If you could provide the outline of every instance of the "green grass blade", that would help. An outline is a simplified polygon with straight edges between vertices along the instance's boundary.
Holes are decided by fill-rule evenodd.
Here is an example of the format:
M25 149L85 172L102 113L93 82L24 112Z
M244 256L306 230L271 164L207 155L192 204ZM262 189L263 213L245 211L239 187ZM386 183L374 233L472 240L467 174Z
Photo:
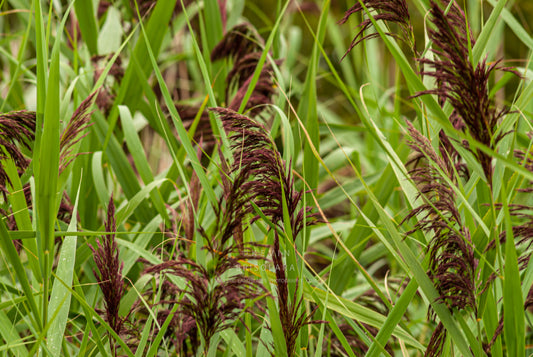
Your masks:
M363 216L359 215L353 227L345 240L345 245L357 259L365 247L366 238L372 233L372 229L367 225ZM331 288L337 293L341 293L349 281L343 277L355 268L355 263L348 259L348 254L342 250L336 259L332 262L333 267L331 283ZM381 205L385 207L393 192L394 186L390 180L394 173L390 164L385 169L380 179L372 189L376 192L377 198ZM362 210L371 222L375 222L379 219L379 215L372 202L367 202Z
M337 312L345 316L363 323L365 323L378 328L378 329L382 327L385 321L385 317L379 313L354 302L343 298L329 292L329 293L321 289L315 288L310 285L304 280L304 298L314 302L317 298L322 304L327 301L327 308ZM399 326L395 326L393 334L399 338L403 339L407 343L420 350L425 350L424 346L403 329ZM326 298L327 294L331 297Z
M272 336L274 341L274 345L275 355L283 356L287 356L287 351L283 329L280 318L278 310L274 301L272 298L267 298L267 306L269 314L270 323L270 327L272 331Z
M328 327L332 329L333 332L337 338L340 342L346 353L350 357L357 357L352 350L352 346L349 343L346 337L340 329L337 323L338 323L332 316L328 309L323 306L319 297L315 297L315 301L319 307L319 309L325 312L325 317L323 320L329 322ZM320 352L317 348L316 355Z
M320 51L317 43L323 43L325 36L327 27L326 26L329 14L330 1L328 0L323 4L319 21L316 38L317 42L314 43L310 62L307 73L302 96L298 109L298 115L304 122L311 141L316 150L320 152L319 142L320 144L317 104L317 95L316 80L320 56ZM316 190L318 183L318 176L319 162L315 159L314 154L308 143L304 141L303 167L304 171L304 178L310 190ZM308 235L301 246L303 251L306 251Z
M172 16L177 0L170 0L166 1L158 1L152 11L146 27L146 36L140 36L139 40L136 44L131 57L137 61L142 69L144 76L148 76L152 67L149 56L148 48L146 44L149 44L150 49L156 56L159 52L165 35L169 28L168 24ZM134 61L130 61L123 77L119 91L115 100L115 104L125 104L134 112L142 95L142 86L136 84L143 79L138 76ZM106 133L104 144L103 144L106 149L115 128L119 113L115 105L108 119L109 125L109 129Z
M415 280L411 280L401 295L394 307L390 312L382 326L381 326L375 339L365 355L368 356L375 356L378 352L379 345L385 346L395 328L400 322L416 293L418 289L418 285Z
M145 327L141 335L140 341L136 352L135 357L143 357L146 349L146 345L147 343L152 330L153 322L154 319L151 313L145 324Z
M52 316L56 315L56 318L52 321L48 332L47 341L48 346L53 356L60 356L61 352L61 345L64 339L64 333L69 315L71 297L70 290L66 288L64 284L72 285L73 276L75 265L77 236L66 236L63 241L59 255L58 265L55 274L57 278L53 283L48 310L48 316ZM68 228L69 233L77 231L77 220L76 218L80 192L78 187L78 191L73 210L72 219Z
M168 315L163 324L159 330L155 338L152 342L152 344L146 355L148 357L152 357L156 355L161 342L166 332L169 325L178 309L180 305L175 303Z
M491 13L489 18L483 27L482 31L478 37L472 51L473 55L473 62L478 64L492 35L496 25L507 3L507 0L499 0Z
M260 58L259 59L252 78L245 94L243 98L240 106L238 112L243 113L247 103L253 92L259 79L262 70L266 61L268 53L273 43L276 36L282 20L290 2L287 1L279 14L267 40L264 47Z
M221 16L221 11L218 0L204 0L204 15L205 19L206 29L207 54L211 53L214 48L222 38L223 32L223 26Z
M215 207L217 204L217 198L206 175L193 147L187 132L174 105L167 87L158 66L154 55L151 49L151 46L147 46L148 53L161 90L166 104L169 110L182 144L191 162L191 164L200 181L204 191L210 202ZM148 37L141 23L141 29L146 40L148 43ZM176 153L173 153L175 161L177 158ZM175 162L179 167L182 162ZM183 180L186 182L189 180Z
M116 211L116 224L119 225L124 223L134 212L145 199L149 197L150 193L163 183L166 179L163 178L153 181L147 185L142 188L136 195L129 200L125 207L124 207Z
M98 38L98 30L97 21L95 17L96 14L93 6L94 2L91 0L76 0L74 4L75 11L76 15L79 25L82 37L87 45L88 49L92 56L98 54L97 40Z
M27 274L19 256L13 244L12 240L6 227L3 218L0 221L0 245L5 255L7 261L12 264L14 270L28 303L28 307L27 311L35 326L39 331L42 327L40 315L40 311L34 298L33 291L30 285Z
M505 247L503 291L504 323L503 331L509 356L516 356L518 357L525 356L525 319L524 302L522 298L520 273L519 272L516 249L511 220L509 212L507 190L504 184L501 188L501 200L503 207L505 217L506 238Z
M199 46L195 36L194 35L191 38L194 50L199 68L203 78L208 101L210 107L218 107L216 97L212 85L212 81L208 69L208 65L203 56L204 55ZM213 113L209 112L209 115L211 127L215 136L220 136L225 148L229 146L227 141L226 134L222 127L222 123L216 119ZM180 0L183 8L184 8L184 13L189 30L193 34L195 34L191 24L191 18L187 9L185 8L183 0ZM166 97L164 102L168 105ZM173 118L179 118L179 116L173 116ZM213 6L213 0L210 6Z
M242 357L246 357L246 350L239 336L235 332L235 331L230 328L220 332L220 335L227 345L231 350L235 356Z
M2 164L12 184L7 187L10 188L10 194L8 198L12 208L14 217L17 224L17 229L22 230L31 231L33 228L26 199L23 191L23 187L16 166L12 160L2 160L1 164ZM30 267L37 281L41 281L41 271L38 259L37 258L38 253L36 239L34 238L23 240L23 244L27 251Z
M28 71L23 64L23 57L27 47L28 40L30 37L30 33L32 22L32 15L30 11L29 18L27 22L26 31L23 37L21 42L19 51L16 59L13 58L12 65L15 65L7 92L3 97L5 98L0 107L0 113L4 112L5 104L9 101L12 90L16 90L14 89L21 86L17 81L19 80L19 75L22 68L27 75L29 71ZM20 106L19 104L14 108L19 108ZM6 51L2 47L2 52Z
M130 111L126 106L119 106L119 110L125 139L129 150L134 160L137 170L143 181L146 185L155 180L146 157L142 144L134 127ZM164 201L158 189L154 189L150 194L152 201L158 212L164 218L166 222L170 222L170 218L167 213Z
M17 327L13 323L15 322L5 314L4 311L0 310L0 335L4 342L2 345L7 350L17 356L28 356L28 351L24 345L24 341L17 333Z
M107 146L105 153L114 172L115 173L123 191L128 199L133 198L139 191L141 187L124 151L115 136L111 135L110 140ZM95 123L93 127L101 144L103 145L106 135L110 129L108 124L101 114L97 112L92 116ZM153 216L153 212L150 208L147 202L142 202L135 213L136 217L142 222L147 222Z
M523 26L519 23L509 10L503 9L501 13L501 18L506 22L509 27L515 34L519 40L523 43L531 50L533 50L533 39L528 31L525 30ZM493 0L487 0L496 10L499 6L500 1Z
M49 289L54 251L54 226L59 205L57 203L57 192L59 169L60 135L60 58L61 36L57 36L52 51L44 108L43 129L41 144L34 149L39 152L38 158L34 158L33 162L39 161L38 170L35 175L36 187L36 196L37 238L43 281L43 298L42 302L43 312L43 326L47 321L47 310ZM62 33L68 16L64 16L57 29L58 34Z

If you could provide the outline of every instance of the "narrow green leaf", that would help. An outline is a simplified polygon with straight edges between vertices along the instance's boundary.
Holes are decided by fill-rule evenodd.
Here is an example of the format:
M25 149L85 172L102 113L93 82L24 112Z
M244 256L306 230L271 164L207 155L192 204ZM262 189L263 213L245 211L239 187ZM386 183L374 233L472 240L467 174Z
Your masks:
M330 292L329 293L321 289L315 288L310 285L304 280L304 295L307 300L315 302L318 299L322 304L327 301L327 308L357 321L371 325L379 329L384 325L385 317L377 312L351 301L338 296ZM410 345L420 350L425 350L424 346L399 326L395 326L393 334L397 337L400 338ZM327 294L331 295L327 300L326 298Z
M493 34L493 31L507 3L507 0L499 0L491 13L489 18L483 27L482 31L478 37L473 49L473 62L478 63L483 55L484 52L490 39Z
M279 14L267 40L264 47L260 58L259 59L252 78L245 94L243 98L240 106L238 112L243 113L247 103L252 94L259 79L261 72L263 68L269 52L271 48L280 25L288 6L291 2L287 1Z
M145 186L133 197L129 200L126 206L116 211L116 224L119 225L124 223L134 212L145 199L149 196L151 191L155 189L163 183L166 179L162 179L156 180Z
M154 181L154 177L148 163L144 149L137 133L134 127L130 111L126 106L119 106L119 110L125 139L129 150L134 160L137 170L143 181L146 185ZM156 187L150 194L151 199L159 214L164 218L166 222L170 222L170 218L166 210L165 204L159 191Z
M118 52L122 43L123 27L120 11L114 7L112 5L107 11L106 19L98 35L98 52L101 54L106 54Z
M71 296L70 290L66 288L64 284L72 285L73 276L75 265L77 236L66 236L63 241L59 255L58 265L55 274L57 278L53 283L48 310L48 316L52 316L56 315L56 318L51 322L47 336L47 344L53 356L60 356L61 352L61 345L64 339L64 333L69 315ZM77 210L79 199L79 182L78 185L78 192L75 202L71 221L68 228L69 233L77 231Z
M275 355L283 356L287 356L287 352L283 330L278 310L274 301L272 298L267 298L267 304L270 320L270 327L272 331L272 335L274 342Z
M97 45L98 33L97 21L96 21L94 8L93 6L94 2L91 0L76 0L74 3L75 11L81 33L83 39L87 45L92 56L98 54L98 49Z
M40 311L37 306L36 302L34 298L33 291L30 285L27 274L10 236L3 219L0 219L0 245L5 255L6 260L11 264L20 283L22 289L26 297L29 307L25 306L29 316L37 329L40 330L42 326L40 315Z
M60 68L59 64L60 58L61 36L57 36L52 51L44 108L43 129L40 146L35 147L34 151L39 151L38 157L33 157L33 162L39 161L38 170L35 175L36 187L36 196L37 238L43 281L43 326L47 321L48 293L54 253L54 226L58 210L57 195L59 168L60 136ZM62 33L72 2L57 29L57 33Z
M378 344L384 346L387 342L394 331L394 329L400 322L416 293L418 289L418 285L415 280L411 280L401 295L394 307L390 312L382 326L380 327L375 339L367 352L366 356L373 356L378 353L377 349L379 348Z
M316 38L313 48L304 86L304 91L298 107L298 115L304 122L309 135L307 139L311 141L315 149L320 153L320 142L318 118L317 103L317 96L316 79L320 57L320 51L317 43L323 43L326 32L326 25L329 13L330 1L328 0L323 4L319 21ZM304 159L303 164L304 174L304 178L308 185L308 189L313 190L317 189L319 174L318 176L319 162L315 159L313 151L305 140L304 143ZM308 233L301 244L302 251L306 251L309 237ZM305 199L309 199L309 195Z
M503 288L504 322L504 335L508 352L508 356L515 356L520 357L525 356L525 317L524 302L522 298L520 273L519 272L513 229L509 212L507 190L506 185L502 185L501 190L501 200L503 207L505 222L506 233Z
M128 199L131 199L140 191L141 187L137 179L136 175L128 161L127 156L115 136L111 134L105 153L114 172L115 173L123 191ZM104 145L104 142L106 135L110 130L109 125L101 113L95 112L93 116L93 120L95 124L93 127L101 144ZM135 213L136 217L142 222L147 222L154 214L146 201L145 202L141 202Z
M168 24L172 16L177 0L168 0L166 1L157 1L155 6L152 11L146 27L146 36L140 36L139 40L136 44L131 57L140 64L145 76L148 75L151 69L151 64L146 44L150 44L150 50L156 55L159 53L164 37L169 28ZM136 84L143 79L138 77L134 61L130 61L121 82L120 88L115 101L116 105L123 104L127 105L133 113L137 109L138 103L142 95L142 86ZM105 150L111 139L118 117L118 108L114 106L108 118L109 127L106 133L103 144Z
M223 338L226 343L226 344L233 352L235 356L240 357L245 357L246 355L246 350L239 336L231 329L227 329L220 332L220 336Z
M152 357L156 355L158 351L160 345L163 338L166 333L168 327L178 309L180 305L175 303L168 315L160 329L152 342L152 344L146 355L148 357Z
M217 199L215 194L203 168L197 156L187 132L171 98L170 94L157 64L154 54L151 49L151 46L147 46L148 53L161 90L166 104L169 110L182 144L200 181L202 185L203 189L211 204L215 207L217 204ZM181 166L181 162L177 158L176 153L172 152L175 163L179 167ZM147 35L141 22L141 29L147 43L149 43ZM185 178L182 173L182 178L185 182L189 182ZM165 135L170 135L170 133L165 133Z
M206 27L207 43L208 47L206 52L209 54L214 48L222 38L223 32L224 34L223 27L221 16L221 10L219 5L219 1L215 0L204 0L204 14Z
M501 18L506 22L510 29L514 32L518 39L524 43L530 50L533 50L533 39L528 31L525 30L511 13L508 9L501 10ZM495 10L499 8L501 0L495 1L497 0L487 0L495 9Z
M13 325L13 321L0 309L0 336L4 339L5 343L2 347L9 351L13 354L17 356L28 356L28 350L24 347L24 343L22 338L17 334L17 327Z

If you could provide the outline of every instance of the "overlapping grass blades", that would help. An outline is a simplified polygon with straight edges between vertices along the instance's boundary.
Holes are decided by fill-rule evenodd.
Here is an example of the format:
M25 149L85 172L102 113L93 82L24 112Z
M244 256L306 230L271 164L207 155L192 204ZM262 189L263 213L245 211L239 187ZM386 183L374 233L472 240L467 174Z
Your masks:
M26 0L3 1L0 16L2 62L0 132L0 250L0 351L8 355L249 356L505 355L522 356L531 352L531 317L533 274L531 255L532 110L531 55L533 41L518 2L490 0L483 4L446 0L353 0L345 3L272 0L75 1L46 3ZM517 75L497 71L499 57L506 66L516 65Z

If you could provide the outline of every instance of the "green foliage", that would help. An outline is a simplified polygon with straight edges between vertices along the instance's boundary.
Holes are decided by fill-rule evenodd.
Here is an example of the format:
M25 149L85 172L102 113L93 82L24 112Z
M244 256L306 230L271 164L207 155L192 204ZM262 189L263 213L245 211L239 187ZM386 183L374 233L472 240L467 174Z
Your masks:
M8 0L0 3L1 52L0 177L0 354L8 356L42 355L61 356L397 356L525 356L533 353L533 264L530 260L533 231L533 101L532 34L525 20L533 15L527 1L374 0L328 1L177 0L67 1Z

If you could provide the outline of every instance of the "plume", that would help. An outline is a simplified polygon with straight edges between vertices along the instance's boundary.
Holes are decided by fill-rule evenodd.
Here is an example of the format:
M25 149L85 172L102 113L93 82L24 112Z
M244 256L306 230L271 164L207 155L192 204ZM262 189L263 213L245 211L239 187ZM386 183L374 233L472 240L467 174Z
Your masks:
M370 11L376 12L376 15L371 15L375 21L382 21L391 24L395 24L399 25L400 31L400 35L388 32L387 35L397 38L409 44L409 46L416 55L416 47L413 30L407 4L405 0L357 0L355 5L346 11L339 23L343 24L347 22L351 15L358 13L366 14L362 4ZM356 46L361 42L368 39L379 37L379 33L375 32L365 35L365 31L369 29L372 25L371 19L366 18L358 25L359 31L353 39L350 46L342 58L343 58Z
M455 192L451 185L454 181L454 171L450 171L444 160L436 153L428 139L418 132L411 123L407 122L408 130L411 137L409 145L416 154L412 160L427 159L428 165L413 168L409 173L419 190L419 197L423 200L422 204L412 210L404 220L419 216L414 229L406 234L420 230L433 237L428 245L429 261L429 270L428 274L433 281L439 294L438 301L445 304L449 308L461 310L468 309L476 312L476 276L477 260L474 256L474 251L469 232L463 224L455 202ZM439 323L432 336L426 352L426 356L439 356L442 349L446 333L444 326Z
M433 51L436 55L434 59L420 58L419 62L430 67L421 74L434 77L437 81L437 88L420 92L416 96L427 94L437 94L441 100L441 104L445 100L449 101L454 110L450 120L456 129L465 130L478 142L494 150L505 134L498 131L498 124L501 118L509 112L508 108L497 109L489 97L488 88L489 76L497 69L511 71L511 69L498 67L498 61L488 65L484 59L474 67L469 54L469 44L473 46L475 42L473 36L468 30L464 13L454 0L451 4L447 13L444 8L449 6L449 0L437 1L431 0L431 21L434 25L434 29L429 29L429 36L434 46ZM492 186L493 169L491 156L480 150L471 149L483 169L487 182Z

